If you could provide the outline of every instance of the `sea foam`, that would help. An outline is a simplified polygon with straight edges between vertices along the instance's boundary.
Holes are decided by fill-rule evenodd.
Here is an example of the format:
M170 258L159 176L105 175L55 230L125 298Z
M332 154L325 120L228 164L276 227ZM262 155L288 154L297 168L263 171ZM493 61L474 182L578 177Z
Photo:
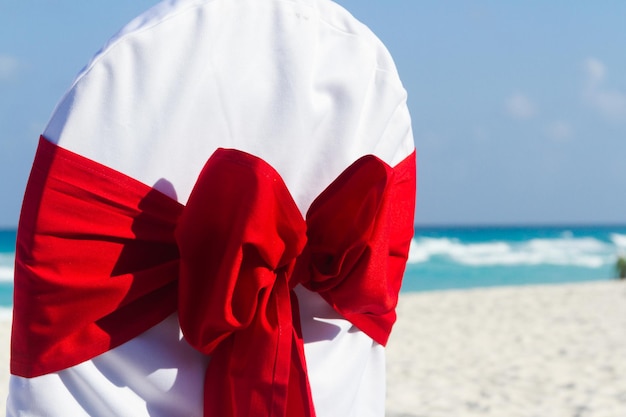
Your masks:
M11 253L0 253L0 282L13 282L15 254Z
M14 271L13 267L7 267L4 266L0 267L0 282L11 282L13 281Z
M612 233L610 236L611 240L615 246L617 246L620 251L625 252L626 250L626 235L616 233Z
M536 238L518 242L504 241L476 242L463 242L459 239L442 237L441 238L423 237L414 239L411 246L409 257L409 263L422 263L430 261L433 257L439 257L458 264L468 266L499 266L544 265L571 266L591 268L599 268L615 262L616 246L591 237L574 238L565 235L560 238ZM621 236L624 240L624 247L626 250L626 236Z

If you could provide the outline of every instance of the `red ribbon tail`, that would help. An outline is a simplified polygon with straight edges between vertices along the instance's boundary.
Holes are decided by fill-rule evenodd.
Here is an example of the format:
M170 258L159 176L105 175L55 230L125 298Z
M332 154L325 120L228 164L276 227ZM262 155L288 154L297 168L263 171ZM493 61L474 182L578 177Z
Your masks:
M293 332L292 355L289 384L287 411L287 416L292 416L315 417L315 412L307 371L300 320L298 300L294 292L290 290L292 312Z

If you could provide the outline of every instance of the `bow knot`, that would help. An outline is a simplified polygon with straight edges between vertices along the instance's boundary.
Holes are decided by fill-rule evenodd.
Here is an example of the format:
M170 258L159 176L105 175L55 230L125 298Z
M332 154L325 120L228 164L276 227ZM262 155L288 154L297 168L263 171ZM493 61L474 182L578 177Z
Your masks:
M373 155L361 158L340 175L312 204L304 220L279 174L261 159L240 151L219 149L207 162L180 218L176 234L180 252L179 301L178 305L181 328L189 343L202 352L213 355L205 383L205 415L252 416L315 416L309 389L295 297L291 289L300 283L319 293L338 311L348 317L363 316L356 321L369 322L364 331L383 343L395 316L387 323L372 321L367 315L388 316L395 307L398 295L388 288L389 229L387 196L395 171ZM394 291L400 278L392 276ZM292 372L293 364L299 369Z

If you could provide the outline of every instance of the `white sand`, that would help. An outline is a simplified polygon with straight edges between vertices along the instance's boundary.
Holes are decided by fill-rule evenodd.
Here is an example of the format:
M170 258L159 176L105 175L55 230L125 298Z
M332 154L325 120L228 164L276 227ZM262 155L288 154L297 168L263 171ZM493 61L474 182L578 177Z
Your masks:
M388 417L462 417L481 416L504 417L626 417L626 282L611 282L436 292L402 295L398 312L399 318L388 346ZM4 410L7 388L10 321L2 316L0 323L0 410Z
M626 282L611 282L455 291L402 295L398 313L400 317L388 346L388 417L459 417L482 416L507 417L626 417Z
M6 398L8 391L9 365L10 345L11 316L2 314L0 317L0 415L4 417L6 406Z

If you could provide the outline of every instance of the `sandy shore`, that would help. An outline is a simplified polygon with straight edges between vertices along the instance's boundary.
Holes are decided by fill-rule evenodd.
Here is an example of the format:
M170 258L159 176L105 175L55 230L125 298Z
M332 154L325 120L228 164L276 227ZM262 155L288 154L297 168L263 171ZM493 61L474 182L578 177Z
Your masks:
M507 417L626 417L626 282L611 282L565 285L504 288L413 294L403 296L399 307L399 320L388 346L388 417L459 417L482 416Z
M0 416L4 416L6 407L6 398L8 391L9 367L10 339L11 319L9 315L0 315Z
M626 417L626 282L595 283L435 292L402 295L399 307L399 318L388 347L388 417L464 417L481 416L506 417ZM8 373L9 319L0 318L0 410L4 410Z

